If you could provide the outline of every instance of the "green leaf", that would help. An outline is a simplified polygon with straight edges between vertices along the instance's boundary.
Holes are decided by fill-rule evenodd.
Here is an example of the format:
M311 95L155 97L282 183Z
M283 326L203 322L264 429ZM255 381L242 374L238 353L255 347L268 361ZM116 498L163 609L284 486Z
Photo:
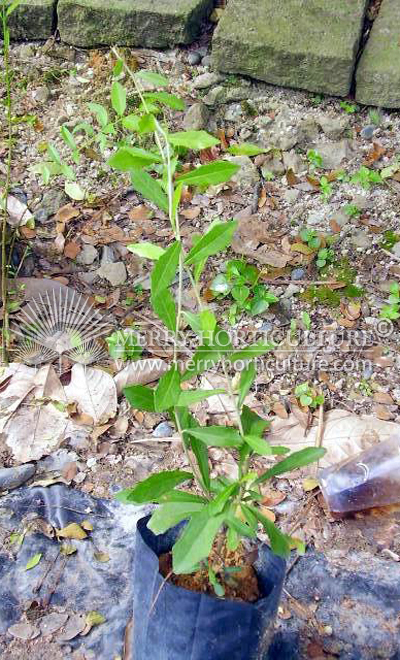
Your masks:
M248 406L244 405L242 409L241 420L243 428L244 434L248 435L261 437L265 431L269 426L269 422L261 418L258 414L251 410Z
M179 539L175 544L172 551L173 559L173 570L175 574L190 573L198 563L207 558L211 550L215 537L223 523L223 514L214 517L210 517L208 511L203 511L192 516L184 531Z
M210 515L216 515L222 512L226 504L231 497L238 492L240 486L237 482L230 485L219 493L214 500L210 501L208 508Z
M91 111L95 114L100 125L103 129L108 123L108 115L107 111L105 107L97 103L89 103L88 106Z
M161 505L153 514L147 526L154 534L162 534L182 521L188 519L194 514L203 510L206 505L205 503L173 502Z
M72 151L76 151L78 148L76 143L72 134L66 126L62 126L60 130L62 138Z
M235 300L240 304L238 305L243 305L245 301L246 301L250 294L250 288L244 285L240 285L242 286L234 286L231 291L231 294L234 299Z
M247 395L253 383L256 376L256 370L255 366L252 361L241 373L239 385L239 389L238 406L239 410L240 410Z
M258 343L249 346L242 350L239 350L231 354L229 357L230 362L233 363L236 361L240 361L251 360L265 354L265 353L269 352L275 348L275 345L272 343L256 342Z
M183 502L190 503L207 504L208 500L193 493L185 491L176 490L172 490L164 494L159 498L158 503L162 504L167 503L174 503L172 502L183 503Z
M136 192L139 192L144 198L149 200L156 204L160 209L168 213L168 199L157 180L153 179L147 172L138 170L131 170L131 179L132 185Z
M78 183L74 182L66 181L64 186L65 192L71 199L78 201L82 201L85 197L86 193L80 186Z
M122 126L129 131L134 132L139 132L140 117L139 116L134 114L130 114L122 119Z
M47 151L51 160L59 165L61 165L62 161L61 162L61 157L58 151L52 144L48 144L47 147Z
M267 518L255 507L248 507L254 514L261 523L269 538L272 550L276 555L283 556L288 556L290 553L290 537L284 534L276 527L274 523Z
M174 241L159 259L152 272L151 277L151 290L152 296L156 296L169 288L175 277L177 272L181 250L181 243L178 241Z
M196 169L177 177L177 181L193 186L198 186L207 187L211 185L217 185L228 181L240 170L238 165L228 161L215 161L209 164L201 166Z
M179 147L183 147L194 150L200 150L207 149L220 143L221 142L205 131L201 130L199 131L186 131L174 133L168 135L168 141L173 145Z
M116 494L116 499L120 501L138 504L157 502L161 496L170 491L183 482L193 479L192 473L177 470L165 471L154 474L149 477L130 489L126 489Z
M156 101L169 107L173 109L181 111L185 109L185 104L183 100L175 95L164 92L147 92L143 94L144 98L152 101Z
M231 222L219 223L216 225L202 237L190 251L185 260L185 265L191 265L202 261L206 258L219 252L229 246L237 227L237 221L229 221Z
M25 570L29 570L37 566L39 563L42 557L42 553L37 553L31 557L26 565Z
M243 143L243 144L231 146L228 150L230 154L241 156L256 156L267 152L268 150L259 147L251 143Z
M161 158L158 154L138 148L132 147L122 147L109 158L108 165L113 168L123 172L143 168L153 164L161 162Z
M172 295L168 289L165 289L155 296L151 296L151 303L154 311L157 315L171 332L175 332L177 319L176 306Z
M196 404L206 399L216 395L225 393L225 389L216 389L214 390L203 390L185 391L181 391L178 401L176 405L180 407L184 407Z
M303 467L318 460L324 456L325 452L325 448L309 447L293 453L275 465L258 478L256 482L257 484L262 483L270 478L298 468Z
M13 13L17 7L21 4L22 0L15 0L7 7L6 14L7 17L11 15L12 11Z
M247 445L256 453L260 455L264 455L264 456L272 454L272 449L268 442L258 436L254 435L244 435L244 439Z
M150 133L155 133L157 124L154 115L149 112L141 117L139 121L138 128L139 133L143 135Z
M149 71L142 70L135 73L136 76L142 80L158 87L168 86L169 82L167 78L157 73Z
M111 92L111 98L112 106L117 115L121 117L124 115L126 108L126 96L127 96L125 88L117 81L114 81L112 85Z
M155 412L154 391L153 389L146 387L142 385L132 385L123 389L124 394L131 406L135 409L147 411L151 412Z
M209 446L220 447L239 447L244 443L238 431L232 427L212 426L207 427L203 427L196 429L188 429L187 432L192 436L200 440Z
M160 380L157 387L154 392L154 399L156 412L162 412L171 408L178 404L178 400L181 393L180 384L180 375L177 368L174 364L167 373L165 373Z
M245 523L237 518L231 511L228 516L225 517L224 522L228 527L233 529L240 537L244 536L245 537L254 538L256 534L256 527L250 525Z
M151 259L157 261L161 256L165 254L165 250L159 246L149 243L138 243L134 244L128 244L127 249L131 252L141 257Z

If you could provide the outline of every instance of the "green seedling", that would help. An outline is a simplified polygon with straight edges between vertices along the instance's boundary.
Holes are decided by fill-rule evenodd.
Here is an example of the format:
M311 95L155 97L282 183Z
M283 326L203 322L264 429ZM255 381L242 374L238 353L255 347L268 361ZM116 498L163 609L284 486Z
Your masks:
M362 212L357 205L353 204L347 204L344 208L344 212L351 218L356 218L360 216Z
M132 329L127 329L125 330L119 330L113 333L105 340L107 344L110 357L114 359L119 359L123 361L139 359L143 351L143 349L140 344L138 336Z
M356 113L359 109L359 107L357 104L353 104L346 101L341 101L340 103L340 107L348 114L352 114Z
M300 404L302 406L314 409L318 407L324 403L324 398L323 394L318 394L314 388L310 386L308 382L306 382L296 386L294 393Z
M327 202L330 198L333 192L333 187L331 183L329 181L327 177L323 176L322 176L320 180L320 188L321 194L325 202Z
M372 170L364 166L362 166L350 179L351 183L359 184L366 190L370 189L373 184L382 184L383 180L379 172L375 170Z
M334 250L329 248L322 248L324 249L320 249L318 253L317 258L316 264L319 269L321 269L330 264L333 263L335 255Z
M323 158L316 150L312 149L307 152L307 158L310 164L313 169L321 168L323 165Z
M278 302L278 298L271 293L265 285L258 283L260 274L257 268L242 260L235 259L227 262L226 273L216 276L211 284L210 289L217 297L222 298L229 297L234 301L230 307L229 312L229 321L233 326L241 313L246 312L253 316L261 314L267 310L272 303Z
M399 283L395 282L390 287L390 294L387 305L383 306L380 313L380 318L384 319L393 320L397 320L400 316L400 288Z
M322 240L318 235L316 231L305 227L300 232L300 236L303 242L307 244L310 249L314 250L318 250L322 244Z

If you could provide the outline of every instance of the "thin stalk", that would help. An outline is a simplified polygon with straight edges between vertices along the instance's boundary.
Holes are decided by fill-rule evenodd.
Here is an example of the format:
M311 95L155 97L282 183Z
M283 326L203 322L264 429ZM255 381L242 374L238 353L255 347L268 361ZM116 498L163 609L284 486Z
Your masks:
M7 305L8 291L8 275L6 247L7 224L8 210L8 198L11 180L12 144L12 107L11 84L11 75L9 61L9 50L7 34L8 34L7 17L6 13L7 9L4 0L2 6L2 26L4 42L3 67L3 77L6 93L6 119L8 131L8 147L6 167L6 178L2 198L2 209L3 215L1 227L2 232L1 245L1 275L2 279L1 292L3 311L2 340L2 346L1 351L3 363L7 363L7 351L9 339L9 321Z

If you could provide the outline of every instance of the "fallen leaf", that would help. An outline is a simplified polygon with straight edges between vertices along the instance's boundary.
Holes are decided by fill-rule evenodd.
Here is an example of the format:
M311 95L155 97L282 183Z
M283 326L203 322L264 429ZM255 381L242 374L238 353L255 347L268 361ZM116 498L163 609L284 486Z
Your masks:
M98 551L94 553L94 558L98 561L102 563L105 563L109 561L110 560L110 556L107 553Z
M147 220L152 218L154 214L153 210L145 205L139 205L129 211L128 214L129 219L133 221L142 221Z
M64 248L64 256L71 259L75 259L80 252L81 252L81 248L79 244L73 241L66 243L65 247Z
M292 169L288 169L288 170L286 173L286 179L289 186L293 186L300 182L299 181L299 180L295 174Z
M302 483L303 489L306 493L312 491L318 487L319 487L319 483L317 479L311 478L305 478Z
M63 543L60 548L60 553L66 556L70 556L76 553L77 552L77 548L71 544Z
M261 506L260 509L262 515L272 522L274 522L276 521L276 517L275 513L268 508L264 506Z
M77 523L71 523L64 528L56 530L57 538L65 538L77 540L81 540L87 538L87 534L83 528Z
M76 637L84 630L86 625L85 616L82 614L75 613L70 615L67 622L60 633L58 633L56 638L58 642L70 641Z
M36 553L36 554L32 556L32 558L28 561L26 565L25 570L29 570L32 569L38 565L42 557L42 553Z
M84 521L80 523L81 527L85 530L88 531L93 531L93 526L91 522L87 520L84 520Z
M327 467L355 455L368 448L394 435L400 435L400 424L389 421L378 420L374 415L357 415L342 409L336 409L325 413L322 445L326 450L326 454L319 462L320 467ZM302 426L292 413L286 421L277 417L272 420L268 439L271 444L283 445L294 451L315 445L318 425L318 421L313 417L313 425L305 437Z
M145 385L157 380L168 370L168 366L166 362L160 359L144 359L131 362L120 372L113 378L117 389L118 395L121 394L124 388L130 385Z
M385 392L381 391L383 392L375 392L373 396L373 398L376 403L389 405L393 405L394 401L392 397L389 393Z
M197 218L200 215L201 209L200 207L195 207L191 208L182 210L179 214L185 218L189 220L193 220Z
M305 255L309 255L314 254L315 250L314 250L307 245L303 243L298 242L291 245L291 250L294 252L298 252Z
M22 225L26 225L28 223L34 223L34 217L26 205L13 195L9 195L7 199L7 222L10 226L14 227L18 227ZM0 188L0 190L0 196L2 193Z
M92 367L88 367L80 364L74 364L71 371L71 380L69 385L65 387L65 392L69 403L76 403L80 412L91 417L96 425L100 425L105 423L116 415L117 407L117 390L116 385L112 377L106 372Z
M386 421L393 419L395 416L387 407L383 405L378 404L374 406L374 412L378 419Z
M289 415L284 404L280 402L275 402L272 407L272 411L282 419L287 419Z
M18 639L26 641L34 639L40 635L40 631L34 626L29 623L25 622L21 622L13 625L8 628L7 632L12 636Z
M80 212L72 203L68 203L70 204L65 205L58 210L54 217L54 221L66 224L72 219L80 216Z

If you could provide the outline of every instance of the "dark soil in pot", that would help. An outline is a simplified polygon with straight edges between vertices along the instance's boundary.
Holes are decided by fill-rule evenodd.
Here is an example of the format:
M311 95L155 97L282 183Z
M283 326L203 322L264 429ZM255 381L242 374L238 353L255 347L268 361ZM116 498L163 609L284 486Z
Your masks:
M253 603L216 598L215 596L186 589L165 580L159 571L159 559L162 554L169 553L183 526L179 525L165 534L157 536L147 529L148 516L138 521L134 567L134 614L133 659L139 660L265 660L271 640L285 573L286 562L273 554L266 545L260 545L257 561L253 564L262 597Z

